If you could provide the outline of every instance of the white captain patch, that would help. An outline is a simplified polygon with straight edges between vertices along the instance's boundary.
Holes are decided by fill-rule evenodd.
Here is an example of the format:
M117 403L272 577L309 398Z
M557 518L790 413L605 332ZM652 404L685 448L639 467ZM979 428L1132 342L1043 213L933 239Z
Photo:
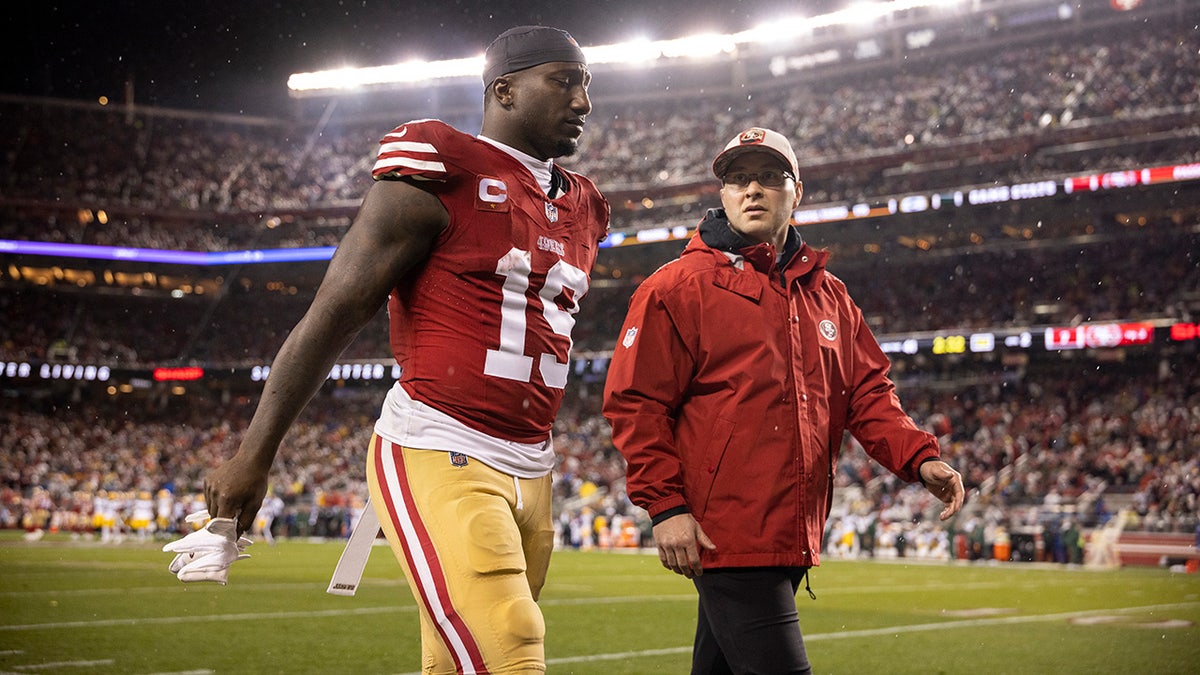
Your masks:
M822 320L818 326L822 336L831 341L836 340L838 332L836 326L831 320Z

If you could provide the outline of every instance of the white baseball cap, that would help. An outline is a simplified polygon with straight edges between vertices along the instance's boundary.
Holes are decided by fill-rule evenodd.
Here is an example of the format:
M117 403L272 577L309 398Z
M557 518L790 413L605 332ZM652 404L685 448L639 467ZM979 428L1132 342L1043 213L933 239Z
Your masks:
M717 178L723 178L729 164L737 157L749 152L764 151L774 155L784 162L794 178L799 178L798 164L795 153L787 139L781 134L770 129L751 127L741 132L728 142L724 149L713 161L712 168Z

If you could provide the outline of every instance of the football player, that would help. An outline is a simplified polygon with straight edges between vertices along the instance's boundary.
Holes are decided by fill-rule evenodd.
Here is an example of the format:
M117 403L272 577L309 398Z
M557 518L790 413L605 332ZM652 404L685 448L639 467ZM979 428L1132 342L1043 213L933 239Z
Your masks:
M591 107L588 91L591 76L581 49L567 31L526 25L502 33L485 51L483 128L476 137L434 119L404 123L383 137L373 171L375 182L335 254L313 303L276 356L258 407L238 452L206 477L206 501L213 517L236 518L239 532L250 528L267 488L267 474L284 433L323 382L339 354L386 301L389 313L391 346L403 374L385 399L368 454L370 499L420 608L424 672L544 672L544 621L537 603L553 546L550 473L554 460L550 431L566 386L572 329L601 241L607 236L609 204L588 179L556 166L555 159L575 152Z

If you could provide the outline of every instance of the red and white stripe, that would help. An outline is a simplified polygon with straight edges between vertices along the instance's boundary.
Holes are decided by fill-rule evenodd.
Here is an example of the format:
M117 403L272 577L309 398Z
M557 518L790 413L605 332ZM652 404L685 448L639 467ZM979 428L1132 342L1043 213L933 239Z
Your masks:
M429 178L441 178L430 174L446 174L446 165L439 160L438 149L430 143L419 141L407 141L399 139L406 133L406 129L399 133L391 132L381 140L376 162L372 170L373 175L378 176L398 171L401 175L422 174Z
M391 523L400 536L400 543L416 582L416 590L435 626L454 659L457 671L466 674L482 674L488 672L479 647L464 621L452 603L444 572L428 531L412 499L409 480L401 456L401 447L376 436L375 465L380 489Z

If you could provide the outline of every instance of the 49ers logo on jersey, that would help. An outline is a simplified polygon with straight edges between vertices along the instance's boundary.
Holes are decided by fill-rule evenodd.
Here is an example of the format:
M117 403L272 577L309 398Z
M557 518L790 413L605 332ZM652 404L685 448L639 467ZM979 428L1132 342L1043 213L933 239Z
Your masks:
M508 212L510 208L507 186L504 181L497 178L486 176L480 176L475 202L475 206L477 210L497 212Z

